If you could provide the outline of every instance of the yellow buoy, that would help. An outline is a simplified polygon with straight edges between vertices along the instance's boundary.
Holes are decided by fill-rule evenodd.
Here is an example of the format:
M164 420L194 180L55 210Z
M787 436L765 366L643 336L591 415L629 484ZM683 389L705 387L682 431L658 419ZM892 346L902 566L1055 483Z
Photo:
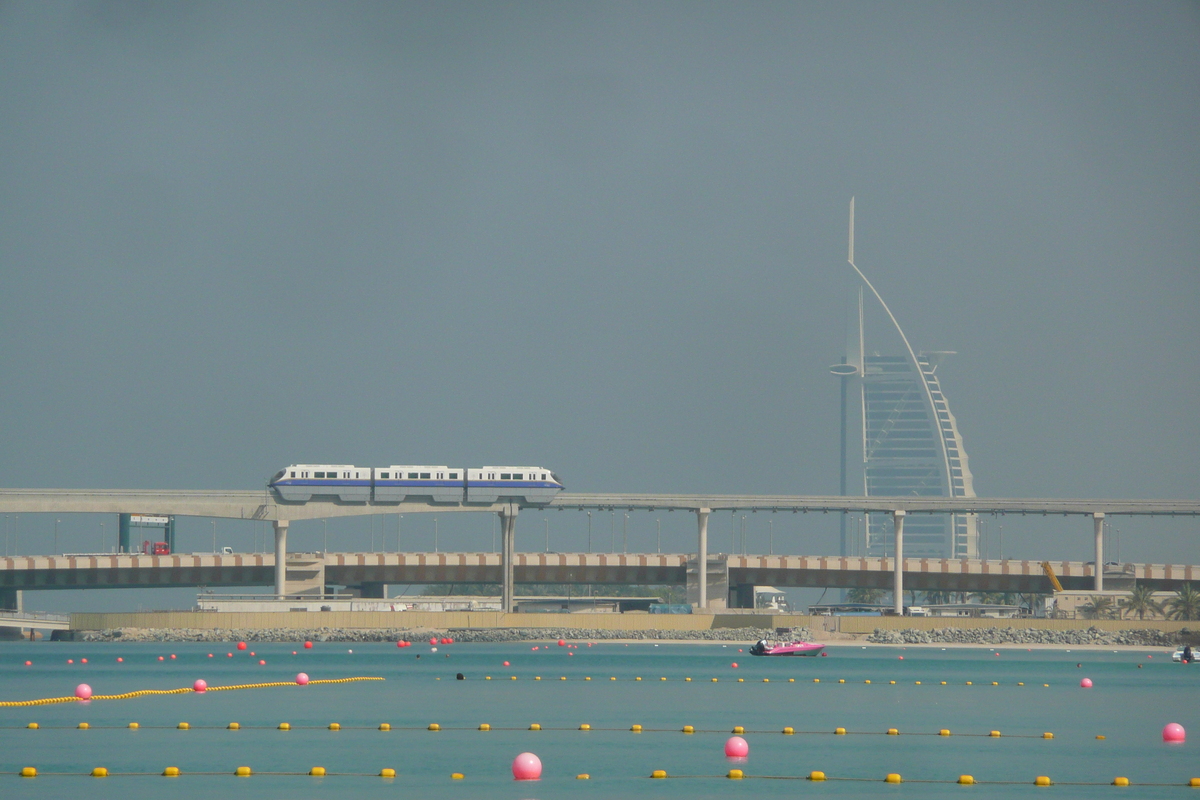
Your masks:
M1200 778L1194 777L1189 779L1188 786L1191 787L1200 788Z
M517 680L517 676L512 676L511 675L510 680L515 681Z
M788 682L795 682L795 680L794 678L790 678L789 677Z
M838 682L839 684L843 684L846 682L845 679L839 679Z
M1128 777L1117 777L1112 781L1112 785L1117 786L1129 786L1130 784Z
M846 735L846 729L842 727L839 727L834 730L835 735Z
M1025 685L1024 682L1018 682L1017 685L1019 686L1023 686Z
M691 725L684 725L681 731L685 734L694 734L694 727Z
M227 729L232 730L239 730L241 725L237 722L232 722L227 725Z
M326 775L326 770L324 767L316 766L311 768L308 774L311 776L322 777Z
M1105 740L1107 736L1103 735L1096 735L1095 739L1100 740Z
M590 780L590 775L586 773L581 773L576 776L576 780Z
M560 681L565 681L568 679L564 676L560 676Z
M379 772L379 777L384 778L392 778L396 777L396 773L395 769L391 768L384 768Z
M964 684L969 686L973 685L973 683L972 681L968 681Z
M769 682L769 678L763 678L762 680L764 683Z
M590 731L590 724L584 723L579 726L579 730L582 731Z
M35 729L33 730L39 729L39 723L35 722L29 722L26 727L29 729Z
M614 676L612 676L611 678L610 676L610 681L615 681L618 679Z
M743 771L739 769L731 769L727 774L726 778L733 779L742 779L744 775Z
M687 682L691 682L692 680L693 679L689 677L685 677L684 681Z
M711 680L711 682L718 682L718 678L714 677Z
M990 683L992 684L990 685L997 686L998 686L1000 682L994 681Z
M177 724L177 729L184 730L190 730L190 725L186 722L181 722Z
M140 728L139 723L135 722L130 722L127 727L132 730L135 730Z
M964 785L972 785L976 782L972 775L961 775L957 782Z
M865 681L864 679L864 684L871 684L871 680L867 679Z
M821 771L811 771L808 777L808 780L813 781L825 781L826 777L825 773Z
M914 681L915 685L921 685L921 681Z
M1047 776L1037 776L1034 782L1034 785L1039 786L1048 786L1052 785L1051 779Z
M950 736L952 732L948 729L942 729L938 732L940 736Z
M737 681L740 682L744 682L744 678L738 678Z
M85 730L90 728L89 723L85 722L80 722L77 727L78 729Z
M451 774L451 780L464 780L464 774L456 772Z
M37 771L35 767L23 767L19 775L24 778L32 778L37 777Z
M642 726L639 724L635 724L631 726L631 732L638 733L642 732Z
M389 723L382 723L377 727L381 731L390 731L391 727Z
M328 724L328 729L331 731L340 731L341 729L340 723L334 723Z
M290 723L284 722L278 725L278 730L283 731L290 731Z
M635 681L641 681L642 679L640 676L639 677L635 677Z
M650 778L657 779L664 779L668 777L668 776L665 770L654 770L651 774Z
M794 728L790 727L786 727L781 731L785 735L794 735Z
M891 685L895 685L896 683L896 681L894 680L890 680L889 683Z
M178 767L170 766L165 768L162 774L165 777L177 777L180 775L180 771Z
M108 770L104 767L95 767L91 773L92 777L108 777Z
M896 773L889 773L885 778L885 782L896 784L903 782L900 774Z
M235 769L235 776L240 777L247 777L252 775L252 769L248 766L240 766Z
M898 729L894 728L890 728L886 731L887 735L898 735L899 733Z
M536 681L540 681L541 679L541 677L539 676L535 676L534 679Z
M820 681L820 679L818 678L814 678L813 681L815 683L819 683Z
M1053 733L1049 732L1045 732L1041 735L1043 739L1053 739L1054 737Z
M590 681L591 679L591 677L589 677L585 676L584 679L586 681Z
M947 683L946 681L942 681L941 680L940 685L947 685Z
M437 723L431 723L427 726L427 730L432 731L440 731L440 725Z
M731 732L735 734L744 734L744 726L738 725L733 728Z
M533 723L529 726L529 730L534 731L540 731L541 727L539 723Z
M492 677L490 676L485 676L485 680L489 680L488 681L492 680Z
M490 724L486 723L481 723L478 727L478 731L490 731Z
M994 730L990 731L989 736L994 738L998 738L1001 736L1001 732L997 730Z

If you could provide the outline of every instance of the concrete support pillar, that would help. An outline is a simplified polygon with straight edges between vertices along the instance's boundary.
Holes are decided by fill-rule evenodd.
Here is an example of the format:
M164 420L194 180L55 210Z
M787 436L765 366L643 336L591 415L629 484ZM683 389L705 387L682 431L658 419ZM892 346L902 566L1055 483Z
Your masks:
M132 514L126 513L118 513L118 553L127 553L131 552L131 522Z
M906 513L904 510L896 510L893 512L894 528L894 609L897 615L902 615L904 607L903 600L903 526Z
M1104 569L1103 540L1103 524L1105 516L1104 512L1097 512L1093 514L1094 528L1095 567L1094 578L1094 591L1103 591L1103 573Z
M511 613L515 611L514 600L514 547L516 519L519 508L513 503L500 512L500 516L502 531L502 612Z
M708 605L707 591L708 587L708 575L707 564L708 560L707 541L707 527L710 509L702 508L697 509L698 539L699 591L697 609L706 609Z
M287 534L289 522L285 520L274 520L273 525L275 537L275 591L276 599L283 599L286 591L286 556Z

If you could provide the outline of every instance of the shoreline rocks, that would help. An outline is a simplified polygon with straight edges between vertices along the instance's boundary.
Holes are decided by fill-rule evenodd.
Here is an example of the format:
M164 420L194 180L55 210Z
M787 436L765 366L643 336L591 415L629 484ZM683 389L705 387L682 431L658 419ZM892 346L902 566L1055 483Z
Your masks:
M744 642L778 637L773 629L745 628L724 628L700 630L624 630L560 628L447 629L413 628L361 629L331 628L299 629L169 629L122 628L82 632L78 640L93 642L301 642L392 642L405 639L417 642L432 636L451 637L457 642L502 642L547 640L594 641L621 639L627 640ZM792 634L797 638L809 639L811 635L807 629L799 629Z
M1167 647L1194 640L1196 634L1185 628L1175 633L1153 629L1106 631L1097 628L1058 630L1035 628L985 627L975 628L949 628L887 630L878 628L864 640L879 644L970 644L991 645L1004 644L1027 644L1077 646L1088 645L1114 645Z

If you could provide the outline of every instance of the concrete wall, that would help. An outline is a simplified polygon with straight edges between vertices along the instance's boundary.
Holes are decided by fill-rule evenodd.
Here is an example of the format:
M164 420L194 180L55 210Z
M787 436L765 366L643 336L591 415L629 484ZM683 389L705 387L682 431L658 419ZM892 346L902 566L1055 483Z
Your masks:
M73 630L96 630L118 628L283 629L345 628L352 629L395 628L431 628L441 630L452 628L567 628L617 630L704 630L716 627L789 627L806 625L811 617L798 615L757 615L751 614L721 615L685 614L680 615L622 614L591 614L472 612L364 612L192 612L99 613L78 613L70 615Z

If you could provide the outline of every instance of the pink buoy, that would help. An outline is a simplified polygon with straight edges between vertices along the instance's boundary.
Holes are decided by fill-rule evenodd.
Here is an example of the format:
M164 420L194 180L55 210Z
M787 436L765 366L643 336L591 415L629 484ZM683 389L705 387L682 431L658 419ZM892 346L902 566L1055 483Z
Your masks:
M229 652L231 653L227 653L227 657L233 658L233 653Z
M25 662L25 666L32 666L32 661L28 660L26 661Z
M247 649L247 645L243 640L237 643L236 649L243 651Z
M397 641L396 643L396 647L399 648L403 648L403 646L404 646L402 641Z
M87 684L79 684L75 690L75 696L81 700L86 700L90 699L93 693L92 688ZM1164 729L1164 738L1166 737L1166 733ZM1183 731L1181 727L1179 731Z
M209 658L213 658L214 656L214 654L210 653L206 655Z
M82 664L84 664L88 663L88 660L86 658L82 658L81 661Z
M749 748L747 741L743 738L739 736L733 736L728 739L725 744L724 750L727 757L744 758L748 756Z
M1180 743L1185 741L1186 736L1186 732L1183 726L1177 723L1172 722L1163 727L1162 738L1164 742Z
M503 664L503 666L510 666L510 662L508 661L504 661Z
M1087 689L1093 687L1093 681L1089 678L1083 678L1080 682L1080 687Z
M197 693L203 693L207 691L207 684L205 680L201 679L197 679L193 685L193 691Z
M438 644L438 640L435 636L435 638L430 638L429 643L431 645L436 645Z
M170 659L174 660L175 658L176 660L176 655L174 654L170 654Z
M266 664L265 660L259 660L259 665L264 665Z
M164 661L164 657L162 656L158 656L157 660L161 662Z
M74 664L74 660L72 659L67 659L67 664Z
M737 662L732 662L731 667L734 668L738 668L738 666L739 666Z
M542 772L542 765L540 759L533 753L526 752L518 755L514 760L512 764L512 771L515 780L539 780Z
M310 641L305 641L304 644L304 648L307 649L312 649L314 644Z
M904 656L898 656L898 660L904 660Z
M123 663L123 657L119 657L116 659L118 663Z
M305 673L301 672L296 675L295 680L295 684L302 686L309 684L309 676Z
M534 646L530 649L533 651L535 651L539 650L539 648L538 646Z

